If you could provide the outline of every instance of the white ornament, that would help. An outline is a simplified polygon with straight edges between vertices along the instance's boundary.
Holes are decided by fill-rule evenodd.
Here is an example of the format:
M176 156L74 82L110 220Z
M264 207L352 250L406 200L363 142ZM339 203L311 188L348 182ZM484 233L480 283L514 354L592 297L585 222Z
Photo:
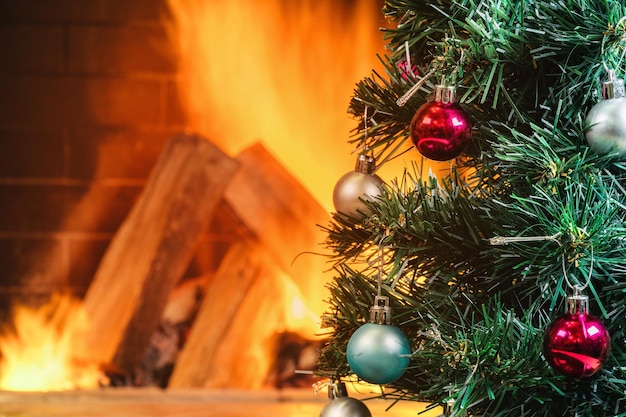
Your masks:
M603 100L593 106L587 116L586 121L588 129L585 135L590 148L595 152L602 155L615 152L620 160L626 160L626 99L624 96L624 80L614 78L614 72L609 72L609 81L603 83Z
M375 169L375 158L360 154L354 171L347 173L340 178L335 187L333 193L333 202L337 212L353 217L363 217L371 214L370 210L362 200L371 201L382 193L381 187L383 183L382 179L377 175L373 173Z

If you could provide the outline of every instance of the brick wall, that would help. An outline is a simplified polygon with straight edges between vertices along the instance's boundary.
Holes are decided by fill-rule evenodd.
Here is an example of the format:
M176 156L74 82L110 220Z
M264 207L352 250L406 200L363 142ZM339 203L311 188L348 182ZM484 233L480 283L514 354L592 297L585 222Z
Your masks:
M0 271L0 313L6 318L7 300L36 301L61 288L79 295L84 294L105 249L137 197L165 141L184 127L184 117L177 99L176 82L179 73L176 47L168 38L166 0L0 0Z

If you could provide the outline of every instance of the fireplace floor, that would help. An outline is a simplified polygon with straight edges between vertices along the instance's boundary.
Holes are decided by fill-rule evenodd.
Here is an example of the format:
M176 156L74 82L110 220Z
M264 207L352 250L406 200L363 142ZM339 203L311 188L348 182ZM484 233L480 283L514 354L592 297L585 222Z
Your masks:
M240 391L166 391L155 389L133 388L112 388L102 390L35 393L0 391L0 417L186 417L277 417L317 417L327 401L326 395L322 393L315 395L310 390L244 392ZM369 400L365 401L374 416L397 417L416 416L424 407L414 403L400 403L385 411L392 402L380 400ZM434 410L421 416L434 417L440 414Z

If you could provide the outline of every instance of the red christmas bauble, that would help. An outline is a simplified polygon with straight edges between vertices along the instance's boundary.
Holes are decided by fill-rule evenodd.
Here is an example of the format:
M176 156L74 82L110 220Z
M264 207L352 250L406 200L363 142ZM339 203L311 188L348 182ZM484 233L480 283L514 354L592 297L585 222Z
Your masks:
M572 311L560 316L549 325L544 334L543 347L544 356L552 368L563 375L574 378L586 378L600 370L606 361L610 350L610 337L609 333L601 321L593 316L588 314L585 308Z
M419 108L412 119L410 127L410 135L413 143L423 156L432 160L443 161L452 159L461 154L471 140L471 121L468 115L455 100L455 87L440 86L436 87L433 101L426 103Z

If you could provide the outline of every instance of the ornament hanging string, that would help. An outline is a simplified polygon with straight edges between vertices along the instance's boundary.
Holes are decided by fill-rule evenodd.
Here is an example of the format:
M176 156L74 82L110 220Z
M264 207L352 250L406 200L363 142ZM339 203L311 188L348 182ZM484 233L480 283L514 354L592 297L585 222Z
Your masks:
M362 154L366 154L368 151L367 141L368 139L368 126L367 122L368 114L368 108L369 107L365 106L363 116L363 133L362 144L359 148L359 152Z
M377 295L379 298L382 294L382 285L383 263L383 247L382 243L386 235L380 239L378 246L377 272Z
M369 127L368 124L368 120L371 120L374 125L376 124L373 118L377 111L375 110L373 114L368 117L368 106L365 106L363 114L363 136L362 140L361 145L356 148L352 153L356 153L357 152L365 156L370 150L373 157L373 150L369 149L368 144L368 131Z
M363 144L364 152L367 152L367 148L368 130L367 120L368 114L368 107L366 106L364 110L363 121L364 127Z
M573 290L579 293L583 291L588 287L591 280L593 270L594 258L593 245L591 245L590 248L591 253L589 271L586 279L583 285L579 284L572 285L572 284L569 280L567 273L566 267L565 256L563 253L562 257L562 264L563 272L567 285ZM560 242L558 242L560 247Z
M384 262L384 252L385 246L382 244L384 239L389 236L386 234L381 237L378 243L378 255L376 259L377 271L377 296L382 296L382 277L384 272L383 268ZM408 264L408 260L407 258L394 273L395 277L388 287L393 290L397 284L405 269Z

